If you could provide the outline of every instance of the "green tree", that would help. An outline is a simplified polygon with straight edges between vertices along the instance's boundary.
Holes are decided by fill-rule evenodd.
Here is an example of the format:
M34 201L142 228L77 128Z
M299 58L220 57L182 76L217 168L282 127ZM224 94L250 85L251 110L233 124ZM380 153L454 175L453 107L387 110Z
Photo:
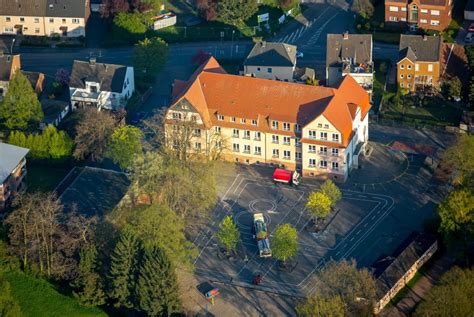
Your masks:
M331 261L322 269L317 274L314 281L314 288L316 291L312 296L320 301L331 299L338 296L342 299L345 309L344 316L368 316L372 314L373 310L373 304L376 298L376 289L374 277L367 269L358 269L354 261L343 260L339 262Z
M183 266L190 268L192 265L192 260L197 254L195 247L192 243L187 240L184 234L184 228L183 221L169 207L155 203L143 210L136 211L129 221L128 228L136 237L140 239L146 248L160 247L175 265L180 267Z
M135 127L127 125L123 125L116 128L112 134L108 151L108 156L117 164L123 169L128 169L131 165L135 157L142 154L142 149L141 138L144 136L141 130Z
M142 13L137 12L131 13L121 12L114 17L113 22L114 28L127 32L129 34L134 36L144 34L147 30L147 26L144 22Z
M9 282L0 275L0 316L5 317L18 317L23 315L21 312L20 306L13 296L11 290Z
M474 135L470 135L464 134L465 135L460 135L455 144L446 150L443 155L442 161L444 166L453 166L456 170L456 182L468 186L474 186L474 160L472 159L474 156Z
M121 232L120 238L111 255L111 264L109 276L110 286L109 297L116 301L115 306L118 307L131 308L136 307L135 292L138 273L137 272L142 247L138 238L128 230L125 230Z
M240 233L231 216L226 216L221 222L219 226L219 231L215 234L221 244L226 247L228 255L231 251L236 249L238 242L240 238Z
M441 221L440 230L447 238L456 237L456 241L461 240L466 245L474 231L474 193L472 189L466 188L457 188L449 193L445 200L438 206L438 211Z
M321 186L320 191L328 197L331 201L331 206L333 206L341 200L342 196L342 194L340 190L337 186L333 181L328 179Z
M277 227L275 231L271 237L271 241L272 253L276 259L282 261L284 265L288 259L296 255L298 251L298 237L296 229L289 224L284 224Z
M133 58L133 63L137 76L150 76L155 74L162 70L166 63L169 49L167 44L161 38L156 37L151 39L147 38L143 40L138 42L134 49Z
M137 295L140 309L145 312L148 316L169 316L180 311L180 306L179 293L177 279L174 268L171 261L167 258L166 253L162 251L159 247L145 248L143 261L139 269L139 276L137 286Z
M346 305L340 296L337 295L332 297L328 298L321 296L311 296L297 304L296 309L298 316L303 317L342 317L346 316Z
M29 81L21 71L17 71L10 81L8 90L3 100L0 104L0 121L9 129L16 129L25 130L30 126L36 125L43 120L44 115L38 98Z
M317 218L325 219L329 215L331 211L332 202L328 195L322 192L312 192L309 196L306 205L308 212L312 217Z
M423 300L417 308L414 314L415 317L442 316L471 316L474 309L474 269L462 269L458 267L453 267L441 277L440 281L424 296Z
M220 0L217 5L217 10L218 20L224 23L229 24L236 26L241 26L245 24L245 22L257 12L257 2L254 0Z
M372 16L374 12L374 7L371 1L372 0L354 0L352 4L351 10L360 16L365 19L370 19Z
M78 290L75 294L81 304L88 306L99 306L104 304L106 299L102 279L98 273L99 265L97 257L98 255L96 247L92 243L80 250L80 260L78 270L78 275L71 285Z
M448 83L448 92L449 96L455 97L459 97L458 98L461 96L462 87L462 83L459 77L453 77Z

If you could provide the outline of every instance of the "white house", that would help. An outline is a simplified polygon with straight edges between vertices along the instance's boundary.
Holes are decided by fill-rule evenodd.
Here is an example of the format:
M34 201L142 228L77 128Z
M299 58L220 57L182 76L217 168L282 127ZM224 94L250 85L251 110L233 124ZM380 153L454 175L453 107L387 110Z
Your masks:
M131 97L135 90L134 77L134 71L133 67L113 64L97 63L95 58L91 58L88 62L84 61L74 61L69 84L70 90L71 103L73 110L79 107L94 106L99 109L116 110L122 109L126 106L126 101Z

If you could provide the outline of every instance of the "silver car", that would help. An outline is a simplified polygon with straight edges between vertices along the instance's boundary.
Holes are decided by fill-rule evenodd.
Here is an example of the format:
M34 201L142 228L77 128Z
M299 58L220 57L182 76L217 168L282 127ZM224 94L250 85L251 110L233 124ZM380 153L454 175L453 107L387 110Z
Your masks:
M467 43L471 43L473 39L474 33L468 32L470 33L467 33L464 39L465 42Z

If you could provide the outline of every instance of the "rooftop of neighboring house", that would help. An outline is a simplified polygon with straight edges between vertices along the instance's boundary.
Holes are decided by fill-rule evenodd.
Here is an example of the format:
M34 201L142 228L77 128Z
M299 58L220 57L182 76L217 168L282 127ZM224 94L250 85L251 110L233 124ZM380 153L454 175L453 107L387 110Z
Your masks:
M88 0L0 0L0 15L22 16L49 17L59 17L84 18L86 14L86 7L88 4Z
M464 11L474 11L474 0L469 0L465 7Z
M341 64L344 61L351 59L356 63L361 64L368 64L372 62L372 35L368 34L354 34L345 33L341 34L327 34L327 43L326 66L337 65Z
M449 4L449 0L417 0L417 2L421 5L440 6L445 6L448 2ZM385 0L385 2L394 3L408 4L412 2L411 0Z
M425 62L439 62L441 53L442 39L440 36L412 35L401 34L400 39L399 51L399 55L398 62L407 57L412 62L420 61Z
M122 93L124 81L126 77L127 66L123 65L108 64L102 63L97 63L94 58L89 61L80 61L76 60L74 61L71 73L69 86L72 88L79 88L84 89L86 81L95 82L100 83L100 91L106 91Z
M27 154L29 151L29 149L16 146L5 143L0 143L0 185L4 183L5 181Z
M79 213L90 216L96 215L101 216L113 210L126 194L130 185L130 181L125 173L105 169L85 166L80 168L77 167L72 170L59 185L56 190L60 196L59 199L64 206L64 211L67 212L76 208Z
M206 127L215 125L242 128L241 124L219 121L216 115L233 116L249 120L255 119L259 122L257 127L249 126L249 129L257 129L261 131L271 131L270 120L300 124L302 127L321 115L331 122L342 134L343 145L346 146L352 137L352 123L357 106L361 108L361 119L366 116L370 108L369 97L365 90L359 86L351 76L346 76L337 89L278 81L273 81L245 76L230 75L225 72L214 58L210 57L208 61L197 70L188 81L174 81L172 106L183 102L189 104L199 112ZM278 131L291 135L293 132Z
M11 79L11 75L15 72L12 72L12 68L16 63L18 68L20 67L20 55L15 55L5 54L2 52L0 52L0 81L8 81Z
M376 280L377 291L380 297L384 296L400 279L427 250L436 242L437 238L436 236L430 234L424 233L413 232L402 244L398 246L391 256L387 256L380 259L375 263L372 266Z
M243 64L246 66L254 66L293 67L296 63L296 46L283 43L260 42L256 43L249 54Z

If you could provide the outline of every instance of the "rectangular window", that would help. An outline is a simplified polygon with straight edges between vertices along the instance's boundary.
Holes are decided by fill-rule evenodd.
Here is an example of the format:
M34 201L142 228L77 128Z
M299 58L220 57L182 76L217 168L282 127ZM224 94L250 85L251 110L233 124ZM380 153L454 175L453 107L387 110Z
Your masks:
M339 166L338 162L332 162L332 170L338 171L339 170Z
M201 136L201 129L197 128L195 129L194 130L194 136L199 137Z
M246 139L250 139L250 131L248 130L244 130L243 133L243 138Z
M267 69L268 73L272 73L272 68L269 68Z
M275 135L272 135L272 143L279 143L279 136Z
M402 12L406 12L407 10L407 8L406 7L402 7L401 10Z
M244 145L244 151L242 152L249 154L250 152L250 145Z
M393 22L397 22L398 21L397 17L391 16L389 17L389 21Z
M284 159L288 159L287 160L291 159L291 152L287 150L285 150L284 153Z
M11 22L11 17L5 17L5 21L7 22Z
M295 138L295 146L299 147L300 146L301 146L300 138Z
M239 138L239 130L237 129L233 129L233 137L235 138Z
M421 11L420 9L421 13L428 13L428 10L426 9L421 9Z
M20 17L20 22L25 22L25 18L24 17Z
M278 129L278 121L272 121L272 129Z
M322 123L318 123L317 126L318 128L322 128Z
M326 169L327 167L327 161L323 160L321 160L320 163L319 167L322 169Z
M415 64L415 71L419 71L419 64Z
M76 18L73 18L72 21L73 24L79 24L80 22L80 20Z
M62 23L66 23L66 19L63 18L62 21Z
M402 17L401 16L400 21L405 22L408 20L404 17Z
M324 127L325 129L329 129L329 125L327 124L325 124Z
M172 118L175 119L181 119L181 113L179 113L173 112L172 114ZM91 88L92 90L92 87L96 87L95 86L91 86Z
M308 148L308 152L311 153L316 153L316 145L309 145Z
M428 66L428 71L431 72L433 71L433 66L434 65L430 64Z
M195 144L195 150L201 150L201 143L197 142Z
M334 156L338 156L339 154L339 150L337 148L333 148L332 151L332 155Z
M274 158L278 158L279 156L279 149L273 149L272 151L272 155Z
M389 9L390 12L398 12L399 11L399 7L394 6L390 6Z
M327 147L320 147L319 152L319 154L324 155L328 154L327 153Z
M332 134L332 141L337 142L339 142L339 134Z
M255 148L255 150L254 154L257 155L261 155L261 147L259 146L255 146L254 150Z
M420 23L426 24L427 22L428 24L428 20L426 19L420 19Z
M217 116L218 120L219 121L224 121L224 116L223 115L219 115Z
M40 28L35 28L35 33L40 33Z
M292 138L288 137L283 137L283 144L286 145L290 145L290 141L291 143L290 139Z
M259 141L261 140L261 132L258 132L258 131L254 133L254 140Z
M295 124L295 132L300 132L301 127L300 124Z
M431 20L431 23L429 23L433 26L439 26L440 25L440 21L436 20Z
M49 23L54 23L54 18L50 18L49 21Z
M231 122L235 122L234 123L236 122L236 118L235 117L231 117Z
M239 144L235 143L233 145L233 152L240 152L240 148Z
M288 131L290 131L290 123L284 122L283 125L283 130Z
M5 27L4 29L5 33L13 33L14 32L13 27Z
M320 135L321 140L327 140L327 133L325 132L321 132Z
M198 121L197 120L197 116L196 115L192 115L191 117L191 121L194 122Z
M252 124L253 126L257 126L257 120L253 119L252 120Z
M302 158L302 153L300 152L296 152L295 155L296 160L301 160Z
M311 168L314 168L316 165L316 161L315 159L311 159L310 157L309 162L308 166Z
M309 135L309 138L312 139L316 139L316 134L318 133L314 130L310 130L308 131Z
M246 123L246 119L245 118L241 118L240 121L241 124L245 124Z
M438 10L431 10L431 15L438 16L440 15L440 11Z
M221 127L219 126L215 126L215 132L219 134L221 133Z

